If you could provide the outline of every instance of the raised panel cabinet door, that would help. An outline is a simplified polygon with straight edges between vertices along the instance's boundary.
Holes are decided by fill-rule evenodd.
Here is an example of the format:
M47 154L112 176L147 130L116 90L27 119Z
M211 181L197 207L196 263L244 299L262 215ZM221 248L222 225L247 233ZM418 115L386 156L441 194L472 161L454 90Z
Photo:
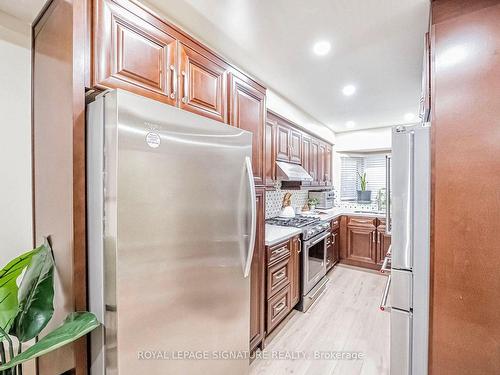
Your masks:
M302 138L302 145L301 164L304 169L310 174L311 170L310 162L311 144L311 139L305 135L303 135ZM306 186L312 185L310 181L303 181L301 185Z
M333 241L333 237L331 234L326 240L327 251L326 252L326 264L327 270L331 269L333 267L334 263L334 254Z
M373 221L366 219L366 223L360 223L363 221L358 219L354 220L350 219L347 228L347 256L346 260L350 261L352 265L365 266L369 268L376 268L377 263L376 256L376 252L377 248L376 243L376 227Z
M277 147L276 160L288 162L290 159L290 127L278 124L277 131Z
M226 81L226 65L217 63L209 59L200 53L179 42L179 73L178 77L180 90L179 94L180 96L179 107L186 110L223 122L227 122L226 109L227 98Z
M333 264L339 263L340 259L340 229L338 228L332 232L333 260Z
M250 346L251 350L255 349L262 341L265 335L265 271L265 241L264 237L265 225L265 191L257 187L256 192L257 218L257 226L256 239L254 251L254 255L252 260L250 280L251 285L250 298Z
M291 250L290 263L291 277L290 281L291 295L291 307L293 307L299 302L300 296L300 260L301 246L301 242L298 236L296 236L291 239Z
M268 190L275 190L276 174L276 166L275 162L276 158L276 149L275 145L276 137L276 127L277 125L275 121L268 119L265 125L265 148L264 152L265 156L265 185Z
M292 163L300 164L301 162L301 144L302 134L298 131L291 129L290 134L290 154L289 161Z
M168 26L161 30L142 19L110 0L96 0L93 15L94 30L93 35L94 53L92 86L103 88L120 88L170 104L175 105L177 100L176 79L176 39L169 34Z
M325 162L326 146L323 142L319 142L318 153L318 183L321 187L322 186L326 185L325 170Z
M324 160L324 181L326 186L331 186L332 184L332 149L330 145L326 145L325 149Z
M310 164L310 174L313 180L312 179L311 185L314 186L320 186L319 182L318 165L319 147L319 143L316 139L312 139L311 143Z
M265 93L257 89L241 79L232 74L229 75L230 87L230 124L239 128L253 133L252 144L252 164L255 184L261 186L265 185L265 160L264 156L265 144L265 113L266 109L265 98Z

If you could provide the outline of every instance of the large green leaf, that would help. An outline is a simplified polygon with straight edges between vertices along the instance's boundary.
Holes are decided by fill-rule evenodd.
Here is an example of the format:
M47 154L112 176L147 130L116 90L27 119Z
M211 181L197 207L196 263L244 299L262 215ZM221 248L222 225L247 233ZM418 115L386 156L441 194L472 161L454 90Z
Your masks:
M18 299L19 297L19 310L9 333L17 337L20 342L25 342L30 340L38 335L51 319L54 311L53 303L54 293L54 263L51 250L48 245L44 245L43 250L34 255L24 275L19 288Z
M9 331L16 315L18 312L18 290L17 279L30 262L33 256L43 250L44 245L23 254L9 262L4 268L0 270L0 326L5 332ZM0 343L2 340L3 336L0 332Z
M78 339L101 325L93 313L85 312L76 312L68 315L62 325L44 337L24 352L16 356L4 365L0 365L0 371L4 371L17 365L43 355Z

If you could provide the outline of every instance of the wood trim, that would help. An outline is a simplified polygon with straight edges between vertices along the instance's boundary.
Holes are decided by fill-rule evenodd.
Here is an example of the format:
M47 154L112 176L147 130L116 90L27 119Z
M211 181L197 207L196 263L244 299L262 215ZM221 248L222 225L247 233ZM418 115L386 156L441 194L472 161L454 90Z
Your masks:
M89 71L86 64L89 52L87 35L89 14L87 14L88 6L86 0L73 0L73 7L73 258L73 271L74 305L76 311L87 311L87 275L86 252L86 159L85 84ZM74 343L75 367L75 375L88 375L87 340L87 336L82 337Z
M440 23L450 19L462 16L500 3L500 0L433 0L432 5L431 20L432 24Z
M212 62L219 64L222 62L226 62L231 66L229 70L231 72L247 82L247 83L256 85L261 91L265 92L266 87L261 81L254 77L250 77L245 71L239 68L228 59L224 57L198 40L193 36L173 23L166 19L166 16L140 2L139 0L112 0L116 3L145 19L150 23L160 29L164 28L165 25L172 29L175 37L183 43L199 52L209 59L216 59Z
M333 147L334 145L331 141L327 140L321 136L318 135L305 128L305 127L294 122L281 115L274 111L270 109L267 109L267 117L272 119L275 121L284 123L289 126L293 128L295 128L303 133L305 133L309 136L317 139Z

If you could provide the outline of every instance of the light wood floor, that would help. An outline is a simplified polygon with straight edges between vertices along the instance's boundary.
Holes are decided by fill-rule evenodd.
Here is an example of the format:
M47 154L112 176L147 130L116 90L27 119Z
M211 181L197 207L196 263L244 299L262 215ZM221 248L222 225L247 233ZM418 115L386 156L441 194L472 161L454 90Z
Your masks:
M376 273L344 266L336 266L329 274L330 281L327 292L306 314L295 311L284 327L269 343L264 349L267 355L283 351L299 351L313 356L314 351L333 351L364 352L364 358L360 360L281 359L255 359L251 365L250 375L279 375L283 374L306 375L380 375L389 374L390 330L390 313L382 312L378 308L387 277Z

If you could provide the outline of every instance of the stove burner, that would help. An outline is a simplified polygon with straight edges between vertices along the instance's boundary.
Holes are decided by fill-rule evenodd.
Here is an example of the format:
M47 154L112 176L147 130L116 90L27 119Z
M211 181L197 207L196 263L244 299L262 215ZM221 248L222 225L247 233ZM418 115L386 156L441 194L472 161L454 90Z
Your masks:
M274 225L302 228L312 224L320 221L320 219L312 217L299 215L293 218L289 218L277 217L266 220L266 223Z

